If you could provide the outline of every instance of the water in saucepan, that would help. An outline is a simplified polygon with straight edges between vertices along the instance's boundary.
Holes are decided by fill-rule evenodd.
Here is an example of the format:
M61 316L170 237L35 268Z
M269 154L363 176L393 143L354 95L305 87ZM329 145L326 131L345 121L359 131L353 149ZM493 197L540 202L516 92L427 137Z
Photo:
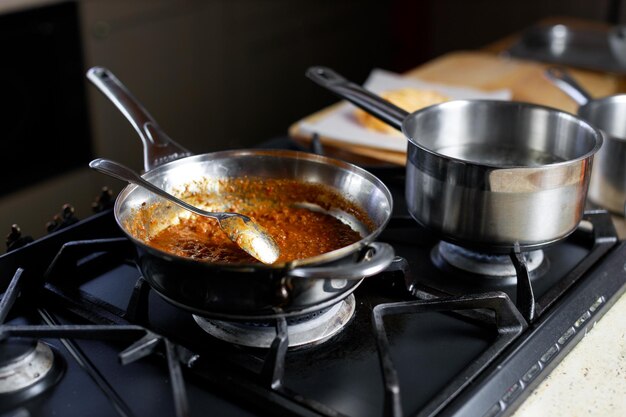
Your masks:
M475 163L493 165L501 167L536 167L565 161L565 159L546 151L524 148L517 148L502 146L491 144L464 144L460 145L449 146L436 149L436 152L442 155L455 158L466 161Z

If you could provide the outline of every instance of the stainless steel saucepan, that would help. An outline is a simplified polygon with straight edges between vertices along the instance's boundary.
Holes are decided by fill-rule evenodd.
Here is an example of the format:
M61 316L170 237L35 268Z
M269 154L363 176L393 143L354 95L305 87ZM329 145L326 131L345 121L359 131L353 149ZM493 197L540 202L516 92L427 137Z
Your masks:
M576 116L551 108L519 102L475 100L457 100L431 106L410 114L324 67L311 67L306 75L317 83L402 131L408 140L405 196L410 214L421 224L436 231L446 240L472 248L497 252L510 251L519 245L522 250L540 247L562 239L576 229L582 217L594 154L601 148L602 136L598 130Z
M221 179L238 177L284 179L323 184L361 207L374 225L362 233L362 239L354 244L314 257L277 265L253 264L241 265L213 263L172 255L149 246L137 231L150 236L175 221L181 211L173 205L144 220L137 218L143 203L150 205L162 201L160 197L134 185L127 186L117 197L114 210L117 222L138 250L138 264L145 278L160 295L172 303L201 316L228 319L254 320L282 316L292 316L318 310L335 303L349 295L364 278L384 270L393 261L394 251L390 245L374 241L390 219L393 198L385 185L373 175L358 167L341 161L301 152L261 150L235 150L191 156L189 152L171 140L124 86L106 69L97 67L89 70L87 76L122 112L136 129L144 144L145 180L171 193L186 187L196 187L200 184L213 185ZM357 220L344 212L329 212L358 230ZM132 227L138 221L144 221L137 227ZM239 190L221 190L234 193Z
M555 67L551 67L546 70L546 76L565 93L578 103L579 107L577 113L580 117L601 130L605 133L605 140L601 149L596 157L589 187L589 199L595 203L617 214L624 215L624 206L626 202L626 94L614 95L597 99L593 99L588 92L579 85L565 70Z

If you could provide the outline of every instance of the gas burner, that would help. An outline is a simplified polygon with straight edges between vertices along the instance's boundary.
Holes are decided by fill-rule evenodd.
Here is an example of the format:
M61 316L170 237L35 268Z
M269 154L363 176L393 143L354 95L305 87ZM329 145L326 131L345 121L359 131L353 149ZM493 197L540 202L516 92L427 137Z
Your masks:
M341 331L351 319L355 311L355 299L353 294L342 301L328 308L317 313L311 313L301 316L287 318L289 347L311 346L323 343ZM275 323L271 321L255 322L234 322L208 319L194 315L195 320L203 330L215 337L227 342L250 347L269 348L276 336L276 330Z
M60 355L54 352L50 346L40 341L29 339L22 339L12 338L0 341L0 409L11 409L30 400L55 385L62 377L65 367Z
M433 249L431 253L431 257L435 265L444 271L461 272L475 277L504 279L517 277L516 270L509 255L493 254L472 251L456 245L441 240ZM548 258L545 255L543 250L534 250L523 254L526 261L529 274L533 277L541 276L549 266Z

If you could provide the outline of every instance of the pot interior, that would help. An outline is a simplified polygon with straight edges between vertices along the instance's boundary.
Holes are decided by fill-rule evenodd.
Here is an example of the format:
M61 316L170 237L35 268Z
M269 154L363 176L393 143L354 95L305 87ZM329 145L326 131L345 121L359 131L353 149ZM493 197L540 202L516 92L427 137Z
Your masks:
M456 100L430 107L412 114L404 121L403 129L410 142L421 148L444 157L477 164L501 168L522 167L536 167L586 158L596 152L601 144L601 137L597 130L578 118L567 113L545 107L524 103L501 101L475 100L470 101Z

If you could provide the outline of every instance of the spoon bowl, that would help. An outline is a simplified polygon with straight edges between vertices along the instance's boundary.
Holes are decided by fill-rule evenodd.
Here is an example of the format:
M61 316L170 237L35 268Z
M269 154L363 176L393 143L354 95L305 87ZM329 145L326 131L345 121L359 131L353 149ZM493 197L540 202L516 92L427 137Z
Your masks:
M247 216L238 213L222 212L209 212L198 208L186 202L181 200L162 189L143 179L138 173L119 163L103 158L99 158L90 162L89 166L93 169L105 174L142 187L189 211L202 216L216 219L221 228L231 240L247 253L265 264L272 264L278 259L280 251L274 240L262 227Z

